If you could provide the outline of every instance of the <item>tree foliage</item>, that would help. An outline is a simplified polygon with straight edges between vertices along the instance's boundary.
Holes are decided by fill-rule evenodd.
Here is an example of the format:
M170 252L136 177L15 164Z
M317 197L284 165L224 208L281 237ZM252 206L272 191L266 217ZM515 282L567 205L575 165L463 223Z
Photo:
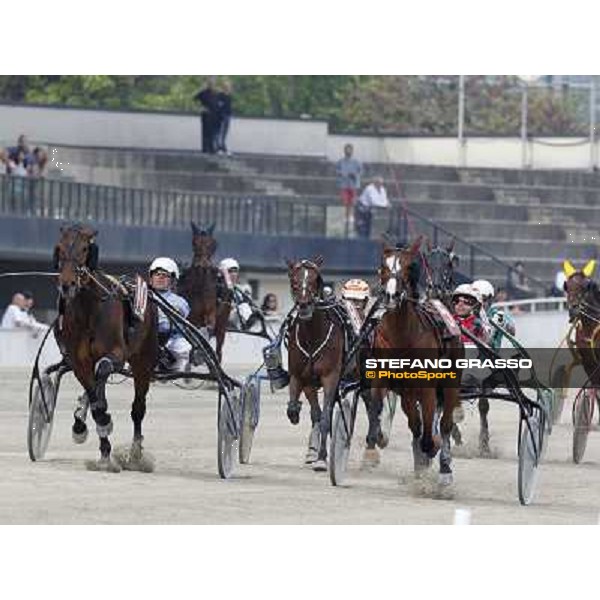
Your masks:
M459 84L457 76L258 76L227 76L233 86L235 114L242 116L285 117L309 117L327 120L336 132L453 135L457 133ZM206 80L206 76L135 76L79 75L75 76L0 76L0 101L121 109L136 109L192 112L199 109L193 97ZM520 132L522 87L518 79L510 76L468 76L465 87L465 135L482 134L516 135ZM528 131L534 135L565 134L585 135L587 128L587 94L548 89L529 89L528 104ZM217 85L225 78L216 77Z

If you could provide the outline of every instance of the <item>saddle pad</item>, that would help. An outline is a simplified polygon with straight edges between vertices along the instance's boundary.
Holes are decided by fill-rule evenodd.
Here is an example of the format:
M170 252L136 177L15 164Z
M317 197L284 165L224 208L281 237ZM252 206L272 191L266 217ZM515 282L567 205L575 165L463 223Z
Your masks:
M133 311L135 316L140 320L143 320L146 311L147 305L147 299L148 293L147 284L143 278L136 274L136 281L134 301Z
M429 302L437 312L442 319L447 328L449 332L452 336L460 336L460 330L456 322L453 317L445 306L440 300L436 299L429 300Z

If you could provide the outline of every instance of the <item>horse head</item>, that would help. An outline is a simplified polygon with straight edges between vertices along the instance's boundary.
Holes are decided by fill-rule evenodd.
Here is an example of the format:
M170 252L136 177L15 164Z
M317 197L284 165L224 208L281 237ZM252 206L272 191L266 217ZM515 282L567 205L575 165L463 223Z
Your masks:
M566 259L563 264L563 268L566 278L564 288L567 298L567 305L569 313L569 320L572 321L578 316L583 304L588 303L590 297L598 291L597 284L591 279L595 266L595 260L591 260L579 271Z
M59 241L55 247L53 256L54 268L58 272L58 280L60 293L70 298L74 297L77 292L87 281L89 272L96 269L98 260L98 249L94 240L98 232L86 225L76 224L61 227Z
M454 288L454 270L453 261L454 257L453 244L445 248L438 246L432 248L428 246L427 262L429 274L427 284L428 296L432 298L437 298L443 300L450 297Z
M381 265L379 270L380 284L383 291L388 308L393 308L400 305L405 298L414 296L418 277L416 263L419 254L423 236L419 236L411 245L406 247L392 246L386 241L383 248Z
M197 225L196 223L192 221L191 225L193 233L192 244L194 255L194 264L205 266L210 265L210 260L214 254L217 248L217 242L212 235L215 227L214 223L206 227Z
M319 255L311 260L292 261L288 260L287 262L292 296L298 307L298 315L300 319L307 320L312 317L316 301L321 298L324 286L322 277L320 273L320 268L323 262L323 257Z

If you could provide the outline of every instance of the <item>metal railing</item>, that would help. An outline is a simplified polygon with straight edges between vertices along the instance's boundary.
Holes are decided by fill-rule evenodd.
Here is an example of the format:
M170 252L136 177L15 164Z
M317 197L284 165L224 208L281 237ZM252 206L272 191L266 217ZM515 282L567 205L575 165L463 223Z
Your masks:
M304 198L293 196L276 196L236 195L206 192L195 193L128 188L82 183L62 179L28 178L0 175L0 215L46 218L64 221L74 221L165 228L188 229L192 220L199 223L215 223L217 231L224 232L279 236L300 236L334 238L346 238L345 211L337 199ZM511 266L477 244L471 243L415 210L393 199L391 209L375 211L370 239L379 239L385 231L400 240L411 240L418 234L425 234L434 245L444 241L455 240L454 252L461 258L460 271L473 277L481 272L483 261L494 263L496 273L508 273ZM546 284L529 276L532 285L545 291Z

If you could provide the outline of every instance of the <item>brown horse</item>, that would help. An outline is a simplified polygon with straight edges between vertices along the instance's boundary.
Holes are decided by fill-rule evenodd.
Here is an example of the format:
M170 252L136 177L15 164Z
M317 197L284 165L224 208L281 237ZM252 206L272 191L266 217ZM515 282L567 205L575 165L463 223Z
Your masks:
M597 283L591 279L595 265L595 261L591 260L581 270L577 270L568 260L564 262L564 271L566 276L565 289L567 296L567 304L570 322L577 322L575 337L575 345L578 358L581 362L586 374L590 379L591 387L600 388L600 290Z
M458 337L446 339L419 305L415 286L419 276L415 274L415 262L418 256L422 238L420 237L408 248L399 249L386 244L383 250L381 267L379 271L381 284L386 304L386 311L375 331L374 350L395 348L407 352L407 357L411 358L411 351L421 355L426 352L428 358L448 358L453 360L464 357L464 349ZM401 386L401 380L397 380L388 387L400 394L402 408L408 418L409 427L413 435L412 443L415 473L427 468L440 447L439 437L433 433L437 407L437 390L434 386L414 387ZM459 406L459 388L443 387L441 399L442 411L440 424L441 444L439 481L443 486L452 483L450 443L454 409ZM378 434L377 428L378 418L387 389L382 387L371 387L371 407L369 411L369 433L367 437L367 448L374 450Z
M214 224L207 227L200 227L192 222L192 231L193 261L191 267L185 270L179 283L178 290L188 301L191 309L189 317L190 322L200 328L207 328L207 335L214 335L216 339L216 353L220 363L222 360L222 351L233 298L231 291L227 289L217 266L212 263L212 258L217 248L217 241L213 238Z
M100 460L87 466L92 469L116 472L122 467L111 458L111 445L109 439L113 426L105 391L107 378L112 373L121 369L126 361L130 364L134 381L135 395L131 411L134 433L128 460L124 467L130 469L148 470L148 463L144 459L142 447L142 423L146 410L146 397L158 352L157 327L157 313L154 305L149 303L141 321L133 316L125 297L127 292L117 281L97 270L97 247L94 241L97 232L82 224L61 228L60 238L54 250L54 267L58 271L59 307L60 317L56 327L55 334L64 356L85 391L100 440ZM87 437L87 426L85 422L87 403L75 411L72 433L75 442L83 443Z
M337 386L343 364L344 342L344 333L343 324L338 317L331 302L322 301L323 281L319 271L323 260L319 255L311 261L305 260L295 262L287 261L292 296L298 311L288 330L288 368L290 376L287 416L292 424L299 424L301 404L299 398L302 391L310 403L312 426L305 463L313 465L314 471L327 471L327 436L330 430L331 414ZM322 386L324 393L323 409L319 404L317 390Z

